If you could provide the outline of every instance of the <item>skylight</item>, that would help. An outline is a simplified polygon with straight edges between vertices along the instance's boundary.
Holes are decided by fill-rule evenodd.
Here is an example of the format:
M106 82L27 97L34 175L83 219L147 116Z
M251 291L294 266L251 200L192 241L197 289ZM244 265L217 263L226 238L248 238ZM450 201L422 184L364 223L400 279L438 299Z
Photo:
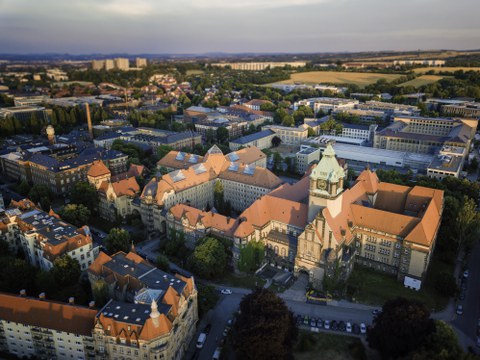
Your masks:
M239 167L239 164L234 162L231 162L228 169L230 171L237 172Z

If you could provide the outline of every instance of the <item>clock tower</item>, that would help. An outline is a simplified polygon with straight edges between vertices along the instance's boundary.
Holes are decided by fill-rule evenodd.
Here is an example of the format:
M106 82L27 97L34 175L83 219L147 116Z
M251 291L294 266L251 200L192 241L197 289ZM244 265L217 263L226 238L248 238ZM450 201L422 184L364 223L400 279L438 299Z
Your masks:
M323 208L328 207L333 217L341 211L341 193L343 192L344 182L346 175L344 170L339 164L335 156L334 148L329 143L323 153L322 158L319 163L312 171L310 175L308 220L310 223Z

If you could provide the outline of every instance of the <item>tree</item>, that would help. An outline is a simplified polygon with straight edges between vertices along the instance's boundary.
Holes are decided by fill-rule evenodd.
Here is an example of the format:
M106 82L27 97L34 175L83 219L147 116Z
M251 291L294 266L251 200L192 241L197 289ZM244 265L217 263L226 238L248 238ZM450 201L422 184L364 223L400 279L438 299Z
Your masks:
M188 260L189 267L194 273L203 278L209 279L214 278L224 273L227 263L227 254L224 245L217 239L208 237L199 241L199 245L197 245L193 253Z
M95 281L92 285L92 293L97 306L101 307L102 306L107 302L110 297L109 293L108 284L102 279Z
M72 204L65 205L59 212L61 218L70 223L78 227L80 227L88 223L89 218L90 220L91 213L88 208L81 204Z
M282 118L282 123L281 121L282 126L293 127L295 125L295 121L292 115L287 115Z
M478 161L476 157L475 157L470 161L470 165L469 168L470 172L476 172L478 169L479 165Z
M457 246L460 248L463 246L471 247L476 239L479 232L480 222L480 214L476 210L476 205L475 200L464 195L463 201L457 216L455 224L455 230Z
M174 150L171 146L165 145L160 145L157 149L157 155L159 159L161 159L165 156L171 151Z
M28 194L28 197L35 203L40 203L41 206L44 211L48 211L50 208L51 201L53 196L51 191L50 190L47 185L41 184L36 184L31 187L31 188Z
M244 359L255 360L266 359L273 359L284 360L293 358L293 351L292 347L297 335L297 330L292 312L289 310L284 301L271 291L267 289L257 288L251 293L243 297L240 306L240 313L233 328L234 334L234 341L233 345L238 359Z
M280 167L282 163L283 159L279 153L278 152L274 152L273 155L273 169L274 171L281 170Z
M168 240L163 244L163 247L166 254L170 256L177 256L182 253L185 249L185 235L182 231L178 231L173 228L171 228L169 232Z
M415 350L419 349L426 339L435 329L434 322L430 317L430 313L425 304L412 300L408 300L404 298L396 298L386 302L383 307L382 312L374 319L373 326L367 333L367 341L371 347L377 349L384 358L397 358L406 355Z
M217 127L216 135L217 141L220 143L225 143L229 138L229 134L228 130L224 127L219 127L218 129Z
M77 204L81 204L88 208L91 212L96 208L98 201L97 192L95 187L89 183L85 182L77 182L75 184L70 192L70 202Z
M16 186L15 190L20 194L25 196L29 193L30 189L30 186L26 180L22 180L22 182Z
M164 255L163 254L159 254L156 259L156 267L164 271L170 271L169 259Z
M80 265L77 260L72 258L68 255L64 255L55 259L51 271L57 283L64 287L76 284L77 283L81 273Z
M240 271L245 272L252 272L258 269L258 268L263 262L265 250L264 244L261 242L253 241L249 241L246 246L240 249L240 257L238 263L238 267Z
M0 291L19 293L18 292L24 288L28 292L34 292L34 281L36 272L35 268L24 260L15 258L10 256L5 256L0 258L0 266L2 270L0 273Z
M309 137L313 137L317 135L314 129L310 127L308 127L307 132L307 136Z
M214 188L214 206L217 211L221 214L224 214L225 210L224 189L222 183L218 179L215 183Z
M428 360L432 359L441 360L449 360L462 359L464 354L461 347L459 346L457 337L450 325L438 319L435 323L435 331L427 337L422 348L413 354L412 359L417 360Z
M281 140L278 136L274 136L271 141L273 147L278 147L282 141Z
M112 228L109 233L105 240L105 242L108 252L115 253L121 251L128 253L131 248L131 243L130 234L127 230L119 228Z

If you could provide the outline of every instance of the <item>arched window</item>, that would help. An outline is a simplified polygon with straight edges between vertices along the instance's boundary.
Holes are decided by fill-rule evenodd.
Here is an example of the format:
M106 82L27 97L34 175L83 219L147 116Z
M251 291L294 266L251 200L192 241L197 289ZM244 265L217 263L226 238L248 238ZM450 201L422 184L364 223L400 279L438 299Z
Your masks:
M278 246L275 246L274 249L275 254L278 255L278 250L279 250Z

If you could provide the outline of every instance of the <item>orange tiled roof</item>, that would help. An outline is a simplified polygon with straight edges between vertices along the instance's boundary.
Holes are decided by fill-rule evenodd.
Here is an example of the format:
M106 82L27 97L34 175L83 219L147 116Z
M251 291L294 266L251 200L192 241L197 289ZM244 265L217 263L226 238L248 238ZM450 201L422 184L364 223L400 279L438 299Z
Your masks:
M250 164L259 160L266 158L266 154L259 149L258 147L254 146L250 146L245 148L234 151L233 153L235 153L239 158L238 162L246 164ZM227 161L231 161L230 160L226 154Z
M5 294L0 294L0 319L33 326L45 328L87 336L91 336L97 310L44 300L36 299Z
M96 160L98 161L94 161L87 173L87 176L96 177L106 175L111 173L109 169L105 165L102 160Z
M133 196L137 194L140 190L140 187L137 182L135 178L136 177L130 177L130 178L111 183L114 191L115 193L118 197L126 195L127 196Z

